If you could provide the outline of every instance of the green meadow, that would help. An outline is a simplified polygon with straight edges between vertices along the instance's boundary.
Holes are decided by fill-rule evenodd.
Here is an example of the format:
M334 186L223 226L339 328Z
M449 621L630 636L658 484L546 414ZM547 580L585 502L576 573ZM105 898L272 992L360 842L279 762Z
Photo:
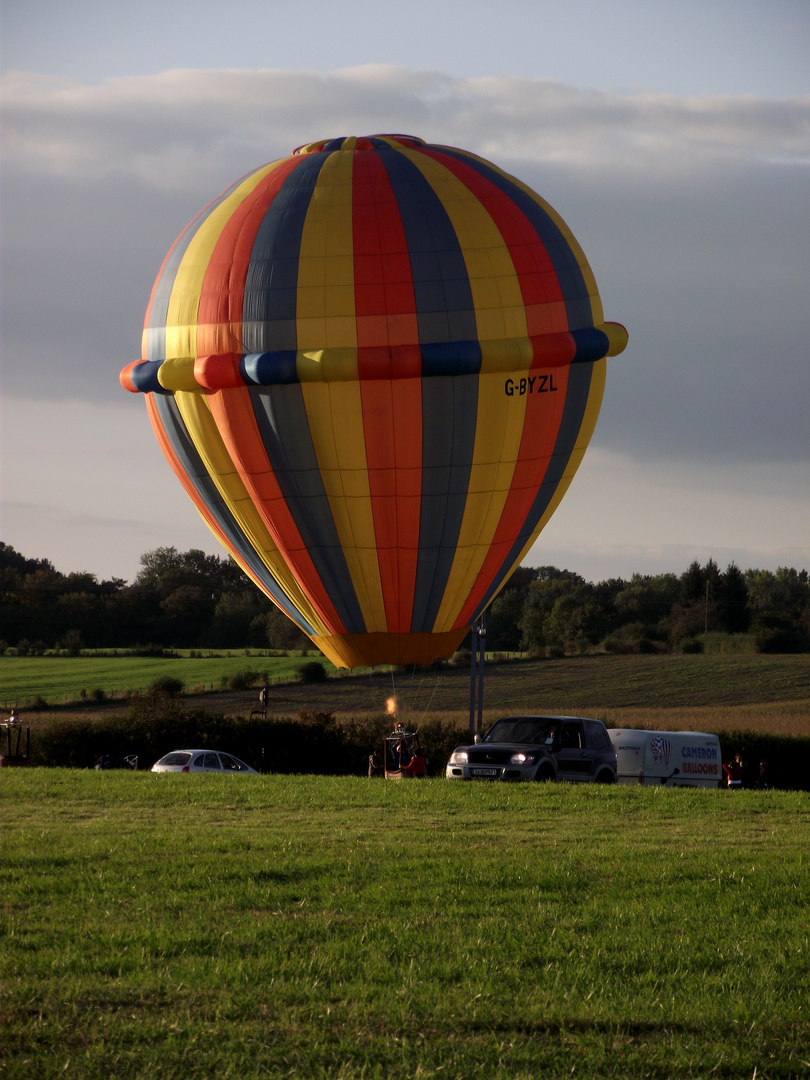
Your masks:
M210 691L222 685L235 675L247 671L255 672L257 686L265 674L271 683L294 681L297 669L308 660L300 655L276 657L255 651L212 653L179 650L167 656L145 656L105 651L93 651L74 657L48 655L37 657L0 656L0 707L22 707L39 698L52 705L79 701L99 690L107 697L123 697L134 691L144 690L157 679L178 679L190 691ZM329 670L334 670L330 664L324 663Z
M396 783L358 778L268 776L239 778L21 769L0 773L0 983L0 1076L7 1078L301 1077L318 1078L740 1077L810 1077L810 797L804 793L537 785L463 785L441 780Z

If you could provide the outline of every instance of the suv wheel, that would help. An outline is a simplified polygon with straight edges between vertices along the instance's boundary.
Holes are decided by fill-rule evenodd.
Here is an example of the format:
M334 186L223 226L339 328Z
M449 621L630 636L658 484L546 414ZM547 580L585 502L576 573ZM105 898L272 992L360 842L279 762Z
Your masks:
M535 778L536 782L549 782L554 780L554 772L552 766L548 763L544 763L539 768Z
M596 775L595 781L596 783L612 784L616 782L616 777L612 771L605 769Z

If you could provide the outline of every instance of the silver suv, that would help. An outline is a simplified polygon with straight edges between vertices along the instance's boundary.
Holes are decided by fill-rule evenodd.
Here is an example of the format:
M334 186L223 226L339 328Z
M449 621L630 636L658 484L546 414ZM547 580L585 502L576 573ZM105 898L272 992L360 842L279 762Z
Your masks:
M616 755L605 726L601 721L581 717L548 715L507 717L497 720L479 743L456 748L450 756L445 774L448 779L480 779L514 781L529 780L616 783Z

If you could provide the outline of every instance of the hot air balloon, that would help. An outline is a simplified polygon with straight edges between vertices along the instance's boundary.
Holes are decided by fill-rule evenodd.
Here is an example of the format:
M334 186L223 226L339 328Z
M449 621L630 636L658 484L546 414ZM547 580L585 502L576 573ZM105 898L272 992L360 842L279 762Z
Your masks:
M402 135L336 138L304 146L238 180L194 218L169 251L152 290L143 333L142 358L121 371L122 386L145 394L149 415L163 451L208 525L252 580L300 627L335 665L428 664L452 654L529 550L569 485L594 430L605 381L605 357L622 351L628 338L621 324L604 322L597 287L582 251L557 213L527 186L475 154Z

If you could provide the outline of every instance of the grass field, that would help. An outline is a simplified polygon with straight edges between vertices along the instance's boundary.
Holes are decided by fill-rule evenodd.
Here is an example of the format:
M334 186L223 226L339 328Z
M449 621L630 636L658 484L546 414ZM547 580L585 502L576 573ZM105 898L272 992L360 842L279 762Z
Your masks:
M131 692L145 689L155 680L167 677L179 679L189 691L209 691L220 685L223 679L248 670L267 674L272 682L288 682L295 679L297 669L310 658L302 656L269 656L260 652L200 653L192 656L188 650L176 656L154 657L94 652L76 657L58 656L26 657L0 656L0 708L22 707L40 697L53 706L78 701L100 689L108 697L123 696ZM331 665L324 661L326 668L333 670Z
M804 794L559 786L479 786L430 781L397 784L356 778L167 776L13 769L2 775L1 1075L12 1080L74 1076L84 1078L304 1077L309 1078L756 1077L760 1080L810 1076L810 799Z

